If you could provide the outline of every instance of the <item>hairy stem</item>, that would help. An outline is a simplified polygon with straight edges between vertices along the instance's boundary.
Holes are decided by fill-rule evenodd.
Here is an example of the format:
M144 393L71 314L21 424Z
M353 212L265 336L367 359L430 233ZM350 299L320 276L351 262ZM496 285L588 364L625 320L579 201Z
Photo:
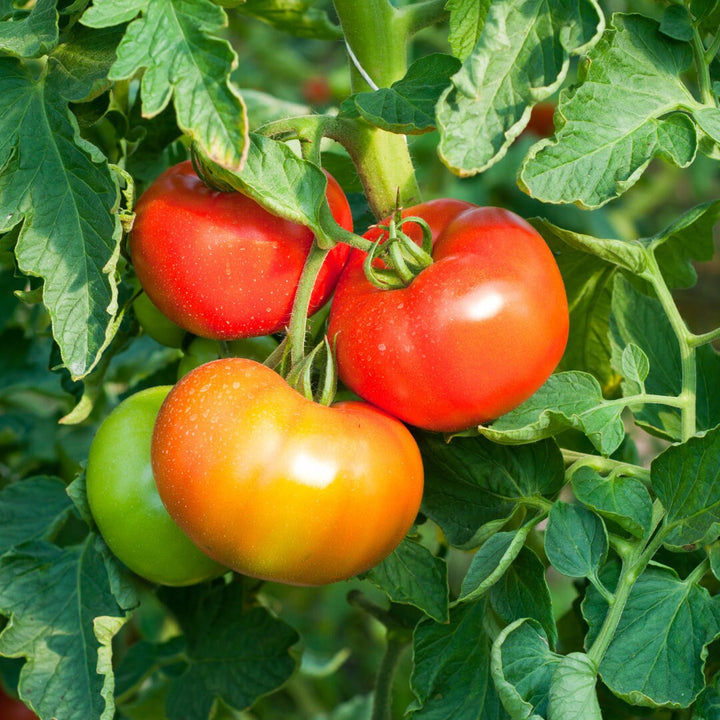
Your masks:
M376 678L373 698L371 720L392 720L392 687L395 674L400 659L409 642L408 632L399 632L388 628L386 649L379 669Z

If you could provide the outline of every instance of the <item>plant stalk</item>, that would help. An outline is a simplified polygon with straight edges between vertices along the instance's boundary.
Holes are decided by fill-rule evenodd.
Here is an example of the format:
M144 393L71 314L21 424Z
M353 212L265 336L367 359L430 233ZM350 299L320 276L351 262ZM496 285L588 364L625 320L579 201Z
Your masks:
M335 8L343 29L352 60L351 85L353 92L363 92L389 86L404 76L407 70L407 49L411 36L408 25L403 16L388 0L334 0ZM359 119L350 121L353 125L353 142L346 146L357 169L372 211L379 220L393 212L398 195L403 206L418 202L420 195L405 136L386 132Z
M408 632L388 629L387 634L387 643L384 655L376 677L372 707L371 720L392 720L392 689L394 677L400 659L408 643Z

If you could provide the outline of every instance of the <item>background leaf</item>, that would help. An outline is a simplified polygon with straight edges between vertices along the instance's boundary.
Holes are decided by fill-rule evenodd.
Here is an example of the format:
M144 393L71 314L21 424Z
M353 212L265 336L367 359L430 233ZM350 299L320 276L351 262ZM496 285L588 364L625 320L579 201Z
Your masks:
M187 669L171 681L167 701L167 712L170 720L208 717L214 699L219 696L230 706L240 710L249 706L259 697L274 690L287 680L296 664L288 650L299 639L295 631L282 621L275 619L265 608L257 607L244 611L242 583L236 582L229 585L219 582L209 586L205 585L174 589L164 588L159 595L176 616L187 638L186 655Z
M413 605L438 622L448 621L448 591L447 566L444 560L433 555L426 547L406 537L391 555L367 573L367 579L376 586L385 592L392 602Z
M38 476L9 484L0 491L0 556L16 545L33 540L50 540L67 519L72 506L64 484L60 479L43 476Z
M506 720L507 716L501 705L490 674L490 641L483 626L486 609L484 602L466 604L451 611L449 624L440 624L427 620L422 621L415 630L413 641L413 656L415 660L411 680L411 684L418 701L411 706L410 717L414 720Z

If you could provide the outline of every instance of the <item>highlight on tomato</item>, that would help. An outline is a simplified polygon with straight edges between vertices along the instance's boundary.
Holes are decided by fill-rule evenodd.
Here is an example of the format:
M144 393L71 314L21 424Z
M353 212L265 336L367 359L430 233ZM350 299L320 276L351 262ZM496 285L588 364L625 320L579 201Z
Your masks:
M138 200L129 248L134 269L147 296L168 319L196 335L213 339L233 339L270 334L283 330L288 323L299 279L313 241L313 234L310 229L271 214L247 196L237 192L222 192L208 187L197 175L189 160L168 169L157 178ZM310 303L310 315L325 304L331 295L349 252L348 245L340 243L329 252L315 284ZM348 201L336 180L328 174L327 199L335 220L347 230L352 230L352 217Z
M376 565L394 550L415 522L423 491L423 467L416 441L401 422L369 404L353 400L326 406L307 399L272 370L250 359L230 358L205 363L183 377L169 393L157 417L152 440L152 465L158 491L170 515L193 541L218 562L248 576L295 585L321 585L349 578Z
M444 199L427 202L403 211L403 217L419 217L427 223L432 235L432 262L405 286L382 290L370 282L364 270L365 253L354 250L338 284L329 315L329 338L334 341L339 379L360 397L414 426L435 431L459 431L494 419L522 403L542 385L560 361L568 338L569 315L565 289L554 256L538 232L530 224L507 209L480 207L461 201ZM401 229L416 241L422 236L420 225L409 221ZM365 236L376 241L382 232L376 227Z
M103 420L93 440L89 453L86 474L87 496L93 518L110 550L132 571L151 582L172 586L194 584L219 575L226 570L194 545L172 519L164 507L156 488L152 472L150 452L152 432L157 413L172 386L158 386L137 392L124 400Z

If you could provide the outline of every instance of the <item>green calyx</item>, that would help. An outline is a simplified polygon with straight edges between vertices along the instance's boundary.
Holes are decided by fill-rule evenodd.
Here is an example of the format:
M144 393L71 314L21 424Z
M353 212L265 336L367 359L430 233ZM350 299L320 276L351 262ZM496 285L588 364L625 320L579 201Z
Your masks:
M364 270L367 278L375 286L381 289L396 289L408 286L422 270L432 264L432 232L426 221L419 217L413 216L402 218L399 209L386 225L377 226L384 231L369 251L364 262ZM420 246L401 229L408 223L419 224L423 235Z

